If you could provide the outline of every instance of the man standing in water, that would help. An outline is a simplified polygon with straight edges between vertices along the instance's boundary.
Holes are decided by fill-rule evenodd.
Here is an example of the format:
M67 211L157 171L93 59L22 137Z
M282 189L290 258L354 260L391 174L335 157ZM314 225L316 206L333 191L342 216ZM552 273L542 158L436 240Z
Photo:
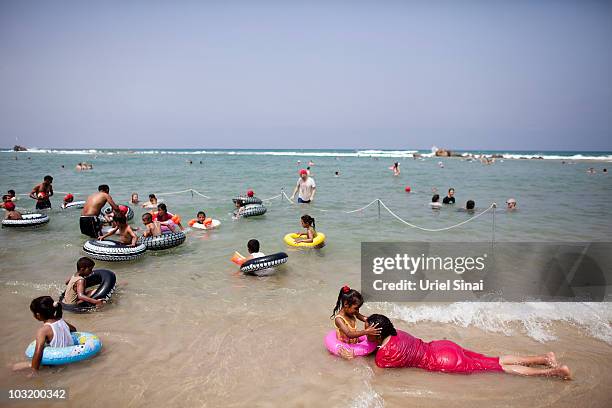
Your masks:
M298 180L291 197L292 201L299 189L298 199L298 203L311 203L314 199L316 191L316 185L314 179L310 177L307 170L303 169L299 171L300 177Z
M47 174L44 178L43 182L35 186L30 194L31 198L36 200L36 208L38 210L51 208L51 203L49 198L53 195L53 190L52 185L53 177Z
M98 238L101 233L101 226L99 218L100 212L107 202L115 213L119 213L119 208L113 200L109 193L110 190L108 185L103 185L98 186L98 192L89 196L82 210L80 220L80 229L82 234L87 235L93 238Z

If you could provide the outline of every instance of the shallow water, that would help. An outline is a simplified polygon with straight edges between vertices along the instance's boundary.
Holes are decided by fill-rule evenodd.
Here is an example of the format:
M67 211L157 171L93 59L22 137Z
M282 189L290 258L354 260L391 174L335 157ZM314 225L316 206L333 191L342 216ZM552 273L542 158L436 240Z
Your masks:
M397 326L427 340L448 338L487 354L558 352L559 359L575 370L575 382L520 378L491 374L467 376L436 374L409 369L384 371L376 368L371 358L345 362L329 356L321 340L331 325L329 318L340 285L360 286L360 241L488 241L492 240L492 214L446 233L425 233L404 226L383 211L379 219L376 205L354 214L323 210L353 210L379 198L404 219L427 228L438 228L464 221L467 215L448 208L436 213L428 208L433 186L443 194L448 186L456 187L458 204L473 198L480 209L514 196L519 202L519 212L495 212L495 241L580 241L609 240L612 230L612 210L609 204L612 182L608 175L586 173L587 167L604 167L610 164L585 162L565 166L555 160L507 160L487 166L458 159L401 159L401 177L392 177L388 168L395 159L359 157L314 157L313 171L318 191L315 206L296 208L278 198L269 202L265 217L231 221L231 197L250 188L261 198L276 196L283 186L289 195L296 179L296 160L308 161L304 156L114 154L84 155L46 154L18 155L0 153L0 187L26 194L45 173L53 174L55 191L70 191L82 199L102 183L110 183L112 196L125 203L134 190L144 199L149 192L170 192L194 188L212 199L186 193L164 197L171 211L189 220L200 208L223 223L216 232L190 231L186 243L172 251L150 254L133 263L97 265L113 268L123 286L103 312L65 317L79 329L99 334L105 346L98 358L76 365L45 370L33 381L4 368L0 372L2 386L70 387L70 406L81 406L86 399L94 406L120 405L225 406L319 405L340 406L475 406L586 406L609 406L611 379L606 375L612 362L612 308L609 303L541 304L365 304L365 313L382 312L393 318ZM57 193L48 226L30 231L0 230L0 306L1 328L0 361L2 367L22 359L22 353L38 326L27 308L32 298L46 294L57 296L79 256L84 239L78 228L78 210L58 210L61 194ZM258 238L265 254L285 250L291 259L275 275L263 278L241 276L229 259L235 249L244 253L247 239ZM285 233L299 229L299 215L305 211L316 217L317 229L327 234L329 244L319 252L287 249L281 240ZM85 160L94 163L94 171L76 173L74 163ZM33 201L22 196L17 207L33 209ZM406 185L413 187L410 194L403 192Z

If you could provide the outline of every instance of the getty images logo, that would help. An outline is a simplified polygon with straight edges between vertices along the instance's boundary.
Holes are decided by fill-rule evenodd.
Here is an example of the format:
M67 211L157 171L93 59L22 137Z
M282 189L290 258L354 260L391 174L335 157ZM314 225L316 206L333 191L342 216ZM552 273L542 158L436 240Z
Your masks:
M487 258L486 252L482 256L472 257L454 257L426 256L423 254L415 257L405 253L400 255L399 253L391 257L376 257L372 259L372 272L377 275L383 274L386 271L398 270L399 271L405 271L413 275L420 271L444 271L453 272L460 275L466 272L475 271L482 271L486 267L485 262Z

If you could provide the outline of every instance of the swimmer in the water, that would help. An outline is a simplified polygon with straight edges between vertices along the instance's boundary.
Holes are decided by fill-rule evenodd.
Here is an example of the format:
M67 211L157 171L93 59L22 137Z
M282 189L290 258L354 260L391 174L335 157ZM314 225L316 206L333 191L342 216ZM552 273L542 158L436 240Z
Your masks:
M468 200L466 203L466 205L465 210L468 212L474 212L475 208L475 204L474 200Z
M306 229L306 232L299 232L295 234L299 237L294 239L294 243L312 243L317 235L315 228L315 219L308 215L303 215L301 218L301 223L302 227Z
M72 203L74 200L74 196L71 194L69 193L64 196L62 205L61 206L62 208L66 208L67 204Z
M130 202L133 204L138 204L139 202L139 198L138 193L134 193L136 192L132 193Z
M144 208L157 208L157 205L162 201L159 201L155 195L156 194L149 194L149 201L143 203L142 206Z
M432 208L433 209L439 209L443 206L442 205L440 202L440 198L439 194L434 194L431 201L430 205Z
M508 211L512 211L517 209L517 202L514 198L510 198L506 201L507 209Z
M13 202L9 201L4 203L4 208L6 211L5 220L19 220L23 219L22 214L19 212L15 210L15 205Z
M400 163L398 162L394 162L393 166L390 168L393 172L394 177L395 176L399 176L401 172L399 167L400 165Z
M454 195L455 191L454 188L449 188L447 196L443 199L443 204L453 204L455 203L455 199Z
M334 177L339 177L340 176L339 171L336 171L334 175Z

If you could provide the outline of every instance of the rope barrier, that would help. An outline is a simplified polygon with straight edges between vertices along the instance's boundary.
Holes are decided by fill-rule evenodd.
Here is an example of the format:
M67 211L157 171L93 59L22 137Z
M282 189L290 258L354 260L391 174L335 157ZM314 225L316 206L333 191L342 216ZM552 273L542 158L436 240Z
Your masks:
M391 210L381 199L377 198L366 205L357 209L345 211L347 210L324 209L313 207L310 209L322 212L337 212L346 214L350 214L362 211L376 203L378 208L378 216L380 220L380 210L382 206L390 215L400 222L412 228L427 232L440 232L450 230L459 227L477 219L492 210L492 242L495 243L495 232L496 228L495 219L497 203L493 203L487 208L481 212L457 224L446 227L438 228L428 228L417 225L403 219ZM207 199L212 199L212 198L192 188L178 191L157 193L158 196L164 196L181 194L190 192L192 196L197 195ZM297 205L285 192L282 188L280 193L274 196L267 198L261 200L265 202L271 201L279 198L287 200L292 205ZM56 193L67 194L67 192L56 191ZM26 196L29 194L17 194ZM80 193L71 193L75 195Z

